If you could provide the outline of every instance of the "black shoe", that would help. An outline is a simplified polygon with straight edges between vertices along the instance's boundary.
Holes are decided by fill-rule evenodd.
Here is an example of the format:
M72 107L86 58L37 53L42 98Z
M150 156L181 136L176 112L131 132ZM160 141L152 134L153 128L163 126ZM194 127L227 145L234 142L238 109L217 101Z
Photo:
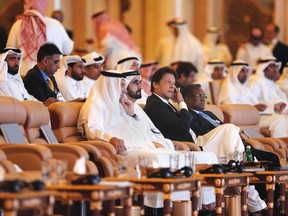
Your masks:
M267 216L268 214L268 210L262 210L255 212L247 214L250 216ZM273 215L275 215L274 213Z
M146 206L145 207L145 215L150 216L163 216L164 213L163 208L153 208Z

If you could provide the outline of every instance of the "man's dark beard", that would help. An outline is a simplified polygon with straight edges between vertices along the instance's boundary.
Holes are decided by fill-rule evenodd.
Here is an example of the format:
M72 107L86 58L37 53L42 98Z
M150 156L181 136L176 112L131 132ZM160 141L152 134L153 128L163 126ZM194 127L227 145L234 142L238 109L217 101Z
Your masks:
M83 77L85 76L80 76L83 74L77 74L76 72L72 71L72 78L75 80L79 81L83 80Z
M135 92L137 93L133 94L131 91L127 90L127 93L131 98L136 99L136 100L141 98L142 97L141 90L141 89Z
M18 68L15 70L12 68L8 66L8 73L12 75L16 75L18 72L19 68Z

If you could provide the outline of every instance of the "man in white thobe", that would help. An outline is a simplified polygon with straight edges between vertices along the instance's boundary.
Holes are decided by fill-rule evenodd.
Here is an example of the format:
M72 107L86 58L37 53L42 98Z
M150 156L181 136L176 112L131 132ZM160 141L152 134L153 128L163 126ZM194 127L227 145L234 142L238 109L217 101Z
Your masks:
M24 0L24 13L21 18L14 23L10 30L7 42L7 47L15 47L21 49L23 56L23 63L21 67L20 73L23 77L36 63L36 57L38 50L43 43L48 42L53 42L64 55L67 55L71 53L73 49L74 43L69 37L62 24L58 20L48 17L44 15L49 3L49 0Z
M119 153L126 152L127 156L137 159L137 155L144 155L150 158L157 157L160 168L169 166L169 155L172 153L177 154L174 150L173 143L169 140L164 138L160 131L155 127L151 121L139 106L133 102L141 95L141 79L139 74L135 71L124 73L123 74L117 71L110 71L108 72L102 72L102 76L96 82L79 115L78 128L85 134L88 139L100 138L113 144ZM145 205L158 208L163 206L162 194L158 193L148 193L145 199ZM179 196L176 192L171 199L190 199L186 191ZM211 163L217 163L217 158L211 153L209 158ZM153 142L159 143L164 147L157 150ZM180 156L182 166L184 154L178 153ZM215 197L210 195L209 200L215 201ZM122 76L125 73L126 81ZM130 85L126 90L126 84Z
M221 88L219 94L219 104L246 104L255 105L256 107L259 111L263 111L266 107L266 105L262 104L260 104L256 96L248 86L249 76L250 78L251 73L251 69L247 63L241 60L234 60L229 68L229 69L227 77L226 77L221 86Z
M249 35L249 42L245 43L239 47L237 51L236 58L244 61L247 62L252 69L252 71L255 71L259 59L266 56L272 56L272 52L271 51L266 45L262 43L263 37L263 32L261 28L255 27L250 30Z
M276 81L276 83L280 88L286 95L288 98L288 62L283 68L283 70L279 80Z
M101 75L100 73L103 68L103 65L102 65L105 60L105 58L101 55L95 52L92 52L81 57L86 61L85 65L85 69L86 73L84 76L82 81L81 82L85 92L86 92L87 97L89 93L95 82L99 77Z
M212 102L210 91L209 82L213 81L214 80L221 80L225 78L227 74L227 68L223 61L222 61L218 59L213 59L207 63L204 68L204 72L200 71L198 73L196 76L197 77L195 82L193 83L201 84L202 88L206 94L208 98L206 102L209 104L213 103Z
M73 56L66 56L62 58L60 63L60 67L56 73L55 76L56 81L58 85L59 89L60 92L66 101L79 101L83 100L87 98L87 94L81 83L85 74L85 67L84 69L85 60L80 57L76 55L71 55Z
M140 50L133 40L130 34L124 24L118 20L115 20L110 17L106 11L100 11L92 16L92 22L94 29L97 41L98 46L97 47L101 54L105 56L106 62L105 60L105 65L107 69L114 69L118 60L128 56L135 56L141 60L142 58Z
M277 62L273 56L262 58L257 66L256 74L252 75L250 79L248 84L252 91L256 96L259 102L266 105L267 107L263 112L263 116L262 114L259 126L262 127L268 127L273 137L284 137L288 136L288 106L287 108L288 102L287 97L283 91L279 87L275 82L280 76L279 71L281 63Z
M159 62L160 66L169 66L171 62L182 61L187 61L193 63L199 71L202 71L203 65L203 52L201 44L199 40L190 32L186 21L180 18L175 18L167 23L168 27L171 28L171 34L161 39L156 47L156 54L155 59Z
M206 31L206 33L204 37L203 42L204 60L204 64L207 64L210 60L214 59L218 59L222 61L227 65L231 65L230 64L232 60L232 56L228 46L220 41L220 30L216 27L209 27Z
M126 57L121 59L117 62L117 64L115 68L119 71L132 70L138 71L140 67L140 62L138 58L134 56L128 56L130 57Z
M20 101L27 100L31 100L38 101L37 99L28 93L25 87L21 77L19 73L19 69L21 64L22 56L21 50L20 49L12 48L4 48L1 53L0 56L0 95L3 96L13 97ZM53 98L49 98L42 103L46 106L48 106L52 103L57 101L57 99Z

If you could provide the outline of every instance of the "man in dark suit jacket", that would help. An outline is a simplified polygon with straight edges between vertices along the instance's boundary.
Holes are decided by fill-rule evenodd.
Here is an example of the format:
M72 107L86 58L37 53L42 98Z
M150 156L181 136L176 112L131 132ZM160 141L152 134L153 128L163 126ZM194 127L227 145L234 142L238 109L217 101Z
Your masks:
M153 94L147 98L146 105L144 110L157 128L161 131L165 138L168 138L172 140L185 141L193 141L193 140L189 132L190 126L192 119L192 114L188 110L181 93L179 87L177 90L175 86L176 75L173 69L167 67L163 67L156 71L152 78L151 84L151 90ZM177 109L170 104L169 101L173 96L176 91L174 100L178 103L180 110L178 113Z
M23 80L25 87L29 93L39 100L45 102L43 101L49 100L50 104L58 101L57 97L59 93L58 87L54 77L55 73L59 67L60 59L60 55L62 55L57 46L51 43L46 43L41 46L37 54L37 64L31 69L27 73Z
M153 94L147 98L146 105L144 110L158 129L161 131L164 137L176 140L181 140L192 141L192 138L189 132L190 128L193 124L193 113L187 110L187 106L183 99L180 89L175 87L175 72L171 69L167 67L164 67L155 72L152 78L152 83L151 90ZM181 112L177 112L175 108L169 104L168 100L172 98L178 103ZM201 105L204 110L205 104L205 95L202 89L200 88L202 90L201 95L197 95ZM257 202L253 202L257 205L257 210L262 208L259 203L259 199L253 190ZM236 142L232 143L228 142L229 145L234 145L238 148L240 138L238 136L238 141L234 140ZM216 134L218 131L221 137L220 127L215 130ZM208 149L210 144L206 143L207 144L203 147ZM174 93L176 88L176 97L173 97ZM211 148L215 145L211 142ZM225 149L226 144L222 147ZM204 105L202 99L204 97ZM193 97L196 98L194 93ZM217 148L219 145L217 142ZM241 143L242 147L244 145ZM215 152L219 151L217 149ZM216 135L211 137L218 136ZM232 136L236 138L236 136Z
M212 112L203 110L205 109L206 99L207 97L202 89L200 84L192 84L183 89L182 93L183 93L184 98L190 112L193 116L193 118L191 124L191 128L197 136L201 136L209 132L219 125L223 124L224 123L220 121L217 116L215 116ZM207 115L205 119L203 116L205 114L205 115ZM200 115L200 112L205 113Z
M277 25L271 23L266 26L265 32L265 36L267 44L272 50L273 55L277 60L281 62L280 74L281 73L282 73L283 68L288 61L288 46L280 41L278 40L278 36L280 29Z
M202 136L208 133L215 128L224 123L219 120L219 118L209 111L205 111L206 98L207 98L200 84L192 84L183 89L182 93L189 110L193 117L191 124L191 128L197 137ZM275 166L280 167L280 162L277 156L273 153L263 151L256 149L252 147L252 154L259 160L271 160ZM201 114L201 112L207 115L207 116ZM247 144L243 140L244 145Z
M191 128L197 136L202 136L208 133L215 128L224 123L219 120L219 118L209 111L204 111L206 102L206 96L200 84L191 84L183 89L182 93L189 110L193 117L191 124ZM278 156L272 152L268 152L259 150L252 147L252 153L259 161L264 160L271 161L275 167L281 167ZM260 194L261 199L265 199L267 194L265 188L263 188L264 184L262 185L257 184L256 188ZM279 197L278 190L275 197ZM206 116L200 113L202 112L208 116ZM245 141L243 141L243 144L246 145Z

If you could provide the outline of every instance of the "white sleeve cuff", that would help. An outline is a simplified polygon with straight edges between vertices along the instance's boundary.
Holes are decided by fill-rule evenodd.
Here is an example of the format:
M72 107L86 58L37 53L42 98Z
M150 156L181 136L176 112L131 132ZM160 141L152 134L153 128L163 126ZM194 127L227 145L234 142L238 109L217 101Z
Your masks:
M179 110L184 109L188 110L186 103L183 101L178 104L179 106Z

